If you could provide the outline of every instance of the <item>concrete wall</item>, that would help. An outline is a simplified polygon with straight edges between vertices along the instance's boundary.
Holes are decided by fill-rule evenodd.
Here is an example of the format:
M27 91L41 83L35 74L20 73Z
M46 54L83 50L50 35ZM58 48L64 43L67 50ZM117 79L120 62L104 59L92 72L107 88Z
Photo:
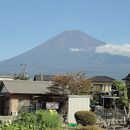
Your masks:
M90 95L69 95L68 102L68 123L76 123L76 121L74 115L77 111L89 111L90 109Z

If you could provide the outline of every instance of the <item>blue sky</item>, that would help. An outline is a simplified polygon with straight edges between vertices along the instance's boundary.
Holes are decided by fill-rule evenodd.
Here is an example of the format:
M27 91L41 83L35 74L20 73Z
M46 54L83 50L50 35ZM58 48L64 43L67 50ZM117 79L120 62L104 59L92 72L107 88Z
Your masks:
M130 43L130 0L0 0L0 47L1 45L0 54L0 61L15 56L24 52L42 43L52 37L66 30L71 29L78 29L85 32L94 37L100 40L104 41L108 43L112 43L121 45L125 44L129 45Z

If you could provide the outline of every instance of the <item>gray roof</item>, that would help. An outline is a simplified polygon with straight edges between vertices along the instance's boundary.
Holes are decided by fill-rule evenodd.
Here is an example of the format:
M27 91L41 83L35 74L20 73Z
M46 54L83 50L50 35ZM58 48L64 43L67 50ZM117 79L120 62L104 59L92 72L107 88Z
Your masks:
M96 76L89 79L91 80L89 81L94 82L102 82L105 83L103 82L111 83L116 79L111 78L107 76Z
M26 80L28 81L20 80L14 80L8 81L10 80L5 80L3 81L4 85L4 86L1 92L2 93L9 93L14 94L12 93L17 94L44 94L49 92L50 91L46 88L52 85L52 82L42 81L30 81Z

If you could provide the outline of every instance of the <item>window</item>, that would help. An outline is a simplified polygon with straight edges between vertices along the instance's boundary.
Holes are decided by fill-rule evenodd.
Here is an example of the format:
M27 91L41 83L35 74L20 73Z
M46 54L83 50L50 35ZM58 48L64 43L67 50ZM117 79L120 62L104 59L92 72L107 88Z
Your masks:
M18 108L19 112L28 112L29 110L30 104L30 100L20 99L19 98L18 104Z

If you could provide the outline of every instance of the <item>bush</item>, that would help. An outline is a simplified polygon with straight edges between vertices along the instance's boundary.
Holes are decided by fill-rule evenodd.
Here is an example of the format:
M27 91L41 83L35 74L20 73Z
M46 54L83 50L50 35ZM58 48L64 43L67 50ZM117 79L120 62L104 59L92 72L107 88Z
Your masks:
M104 130L100 128L95 126L85 126L80 129L81 130Z
M38 123L36 121L37 117L36 117L35 113L23 113L18 117L17 122L23 123L24 122L29 124L33 124Z
M8 122L5 124L0 124L0 130L49 130L54 129L52 130L56 129L57 130L59 125L60 119L58 113L54 110L39 110L33 113L23 113L17 118L18 119L12 122L13 123Z
M76 121L78 124L82 124L83 126L90 125L94 125L96 122L96 117L94 113L89 111L79 111L75 113L75 117Z
M59 116L57 112L53 110L40 110L36 112L36 114L38 118L37 117L37 121L39 124L43 124L46 126L44 127L50 128L54 128L58 127L60 120Z

